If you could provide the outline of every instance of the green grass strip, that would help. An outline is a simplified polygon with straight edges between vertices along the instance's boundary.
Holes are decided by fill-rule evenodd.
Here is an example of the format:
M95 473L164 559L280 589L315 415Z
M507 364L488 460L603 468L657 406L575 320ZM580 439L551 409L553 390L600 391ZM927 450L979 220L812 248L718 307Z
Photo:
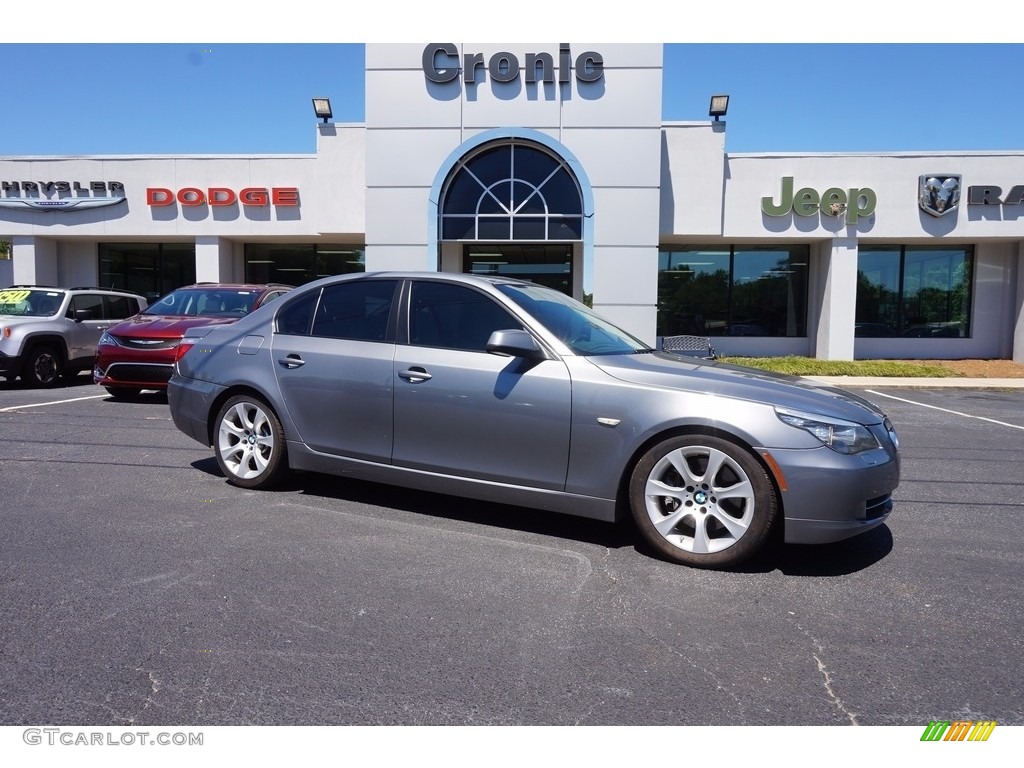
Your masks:
M940 366L884 360L836 361L794 356L761 358L757 357L730 357L719 357L722 362L741 365L786 374L801 376L838 376L942 378L960 376L956 372Z

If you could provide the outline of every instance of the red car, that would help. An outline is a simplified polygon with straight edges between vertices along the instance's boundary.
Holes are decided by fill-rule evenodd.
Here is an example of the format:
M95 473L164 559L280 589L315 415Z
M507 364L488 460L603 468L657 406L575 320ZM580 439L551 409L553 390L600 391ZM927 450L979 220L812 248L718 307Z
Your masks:
M112 396L119 399L131 399L144 389L165 389L171 376L177 347L186 330L192 327L233 323L242 317L288 292L293 286L277 284L223 284L201 283L176 289L140 313L109 328L102 335L97 346L93 372L93 381L105 387Z

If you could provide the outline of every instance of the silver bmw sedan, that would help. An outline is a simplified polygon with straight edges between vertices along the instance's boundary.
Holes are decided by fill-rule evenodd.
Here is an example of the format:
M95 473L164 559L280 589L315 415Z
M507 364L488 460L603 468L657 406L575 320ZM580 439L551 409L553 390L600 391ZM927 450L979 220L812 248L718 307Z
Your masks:
M610 521L631 516L646 541L663 557L692 566L726 568L740 563L764 547L774 526L781 526L785 542L811 544L837 541L878 527L888 517L899 478L898 440L892 424L876 406L853 394L805 380L654 350L565 294L527 282L456 274L415 272L344 275L311 282L229 326L193 328L182 339L167 394L175 426L214 451L228 482L248 489L269 487L289 469L307 470Z

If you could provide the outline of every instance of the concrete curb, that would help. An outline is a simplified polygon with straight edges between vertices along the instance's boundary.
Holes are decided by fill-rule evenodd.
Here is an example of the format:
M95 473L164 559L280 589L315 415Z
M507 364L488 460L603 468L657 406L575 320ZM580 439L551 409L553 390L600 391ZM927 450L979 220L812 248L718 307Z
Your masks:
M1024 378L978 378L960 377L938 378L896 377L822 376L806 376L805 378L830 386L845 387L902 388L931 389L935 388L990 389L1024 389Z

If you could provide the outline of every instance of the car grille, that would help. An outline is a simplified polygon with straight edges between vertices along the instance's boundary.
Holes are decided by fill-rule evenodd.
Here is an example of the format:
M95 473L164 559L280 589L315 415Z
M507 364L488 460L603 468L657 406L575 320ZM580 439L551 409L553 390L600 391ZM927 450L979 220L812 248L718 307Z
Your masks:
M106 376L113 380L120 381L166 383L171 377L173 370L173 366L169 364L140 364L116 363L109 366L106 371Z
M883 496L871 499L866 502L866 509L865 520L871 520L886 516L892 511L893 503L890 495Z
M134 349L157 350L167 349L176 347L180 340L176 339L140 339L118 336L117 341L121 346Z

